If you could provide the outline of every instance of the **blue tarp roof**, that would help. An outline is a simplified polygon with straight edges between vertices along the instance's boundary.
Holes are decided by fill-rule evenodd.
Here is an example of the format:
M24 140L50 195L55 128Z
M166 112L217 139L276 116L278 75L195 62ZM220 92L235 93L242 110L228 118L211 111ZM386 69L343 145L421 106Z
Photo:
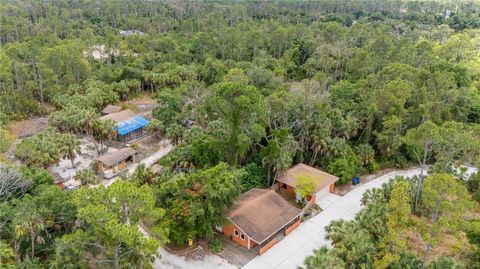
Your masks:
M120 135L125 135L131 132L144 127L149 124L149 121L144 118L140 116L137 115L132 118L128 120L118 123L116 127L117 131Z

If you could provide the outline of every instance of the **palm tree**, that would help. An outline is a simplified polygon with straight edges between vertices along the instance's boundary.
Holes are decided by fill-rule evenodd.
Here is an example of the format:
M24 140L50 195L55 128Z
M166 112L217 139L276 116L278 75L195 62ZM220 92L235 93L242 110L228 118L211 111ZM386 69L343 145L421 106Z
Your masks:
M77 179L81 181L81 185L84 186L88 184L96 184L97 182L97 178L94 173L91 169L85 168L87 169L83 169L76 174L75 177Z
M34 259L35 249L35 243L40 244L45 244L45 239L41 235L42 232L45 231L46 226L43 218L39 215L35 213L30 212L29 214L26 214L21 217L21 221L18 221L14 226L15 238L19 241L26 236L26 241L30 241L31 245L31 249L30 258Z
M12 269L15 262L15 253L13 249L5 242L4 241L0 241L0 265L12 265ZM8 266L5 268L9 268Z
M93 132L94 140L100 143L100 149L99 151L97 147L97 151L99 154L105 150L103 150L104 144L105 142L114 138L116 134L116 129L115 131L116 123L112 120L96 120L93 125ZM107 145L107 149L108 151L108 147Z
M76 139L76 137L72 134L64 134L63 137L61 152L62 152L63 158L69 158L72 164L72 168L76 168L75 162L74 162L77 156L77 154L80 154L81 149L80 145L80 141Z
M175 123L171 125L166 129L166 137L171 140L171 141L174 145L178 145L183 139L183 134L184 130L181 125Z
M132 178L137 184L141 186L141 185L148 184L152 183L155 178L155 176L150 168L146 167L144 164L140 164L135 170L135 171L132 176Z
M84 123L83 130L88 134L92 134L93 132L94 125L97 119L97 116L95 110L91 109L90 109L83 111L84 115L84 120L83 125Z
M157 119L156 120L155 118L151 120L147 127L147 131L152 134L156 136L156 137L160 137L164 135L165 131L165 129L163 123Z
M372 147L370 145L366 144L362 144L357 147L357 152L358 156L362 159L363 165L366 166L374 160L374 151Z

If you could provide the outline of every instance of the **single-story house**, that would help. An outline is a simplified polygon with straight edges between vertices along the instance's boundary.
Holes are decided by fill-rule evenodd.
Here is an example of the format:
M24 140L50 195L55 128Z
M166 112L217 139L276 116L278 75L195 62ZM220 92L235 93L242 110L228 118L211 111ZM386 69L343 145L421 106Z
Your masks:
M69 180L68 178L65 178L61 176L58 172L53 172L52 174L54 178L54 182L57 186L58 187L62 190L66 189L65 188L65 182Z
M106 120L110 119L116 122L117 140L126 143L136 140L146 135L146 127L149 123L149 121L139 115L128 109L122 111L105 115L100 117L100 120Z
M111 105L107 105L102 111L102 115L106 115L119 112L122 110L120 106Z
M300 163L281 173L277 180L277 191L285 193L291 197L296 199L297 201L301 201L302 198L300 192L297 191L297 185L301 182L304 177L314 184L314 189L312 193L305 198L311 203L316 203L317 199L319 199L326 193L334 191L335 183L339 178L335 176L328 173L307 165Z
M113 152L102 155L97 158L97 173L102 174L106 178L111 178L117 174L123 171L127 168L128 164L135 162L136 157L137 153L136 150L127 147Z
M227 213L227 222L221 227L217 227L224 235L247 249L254 249L261 255L300 225L302 211L298 208L292 205L273 190L254 188L240 196L233 206Z

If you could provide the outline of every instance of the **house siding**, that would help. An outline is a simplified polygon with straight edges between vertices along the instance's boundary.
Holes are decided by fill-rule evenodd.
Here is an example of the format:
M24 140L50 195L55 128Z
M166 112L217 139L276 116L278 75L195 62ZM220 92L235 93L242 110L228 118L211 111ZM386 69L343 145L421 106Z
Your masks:
M241 230L235 225L233 223L229 223L227 224L226 224L222 227L223 233L225 236L231 239L244 247L248 249L249 248L248 243L249 239L250 241L250 249L254 247L256 242L252 241L245 233L245 238L243 241L240 237ZM234 233L235 228L239 232L239 236L237 237Z
M288 235L289 234L299 226L301 222L300 219L300 217L298 220L285 230L285 235Z
M334 192L335 184L333 183L331 184L330 184L329 188L329 192L333 193Z

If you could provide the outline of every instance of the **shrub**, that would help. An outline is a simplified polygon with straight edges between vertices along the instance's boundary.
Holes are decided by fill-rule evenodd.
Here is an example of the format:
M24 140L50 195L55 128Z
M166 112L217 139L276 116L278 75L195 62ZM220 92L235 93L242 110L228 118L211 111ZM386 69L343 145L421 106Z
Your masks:
M338 184L344 184L348 182L361 170L362 164L359 158L355 154L351 154L338 158L337 158L330 162L327 168L328 172L339 177Z
M213 238L210 242L210 247L212 252L215 253L220 253L223 249L222 241L221 240L217 238Z
M264 169L260 166L255 163L250 163L243 167L240 171L240 172L238 176L239 181L242 186L242 192L245 192L253 188L260 188L265 187L266 178L266 174Z

